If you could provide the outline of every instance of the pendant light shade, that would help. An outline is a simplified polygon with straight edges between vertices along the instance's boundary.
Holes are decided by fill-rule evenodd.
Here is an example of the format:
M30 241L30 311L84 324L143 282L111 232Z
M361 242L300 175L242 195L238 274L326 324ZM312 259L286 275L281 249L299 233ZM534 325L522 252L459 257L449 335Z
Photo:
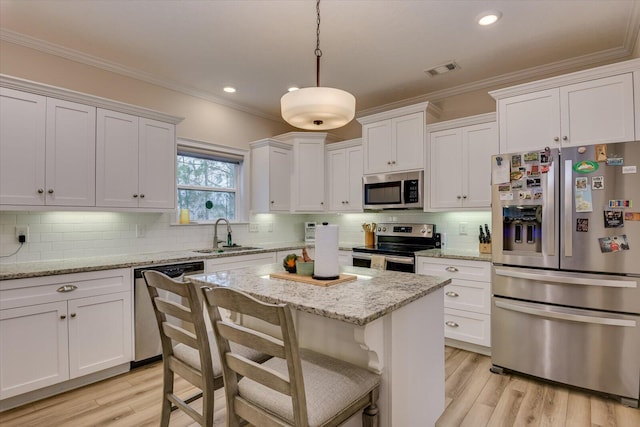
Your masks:
M339 128L350 122L355 117L355 98L352 94L339 89L327 87L309 87L289 92L281 97L281 112L283 119L293 126L308 130L325 130Z
M320 46L320 0L316 0L317 21L316 34L316 47L314 51L316 58L316 87L309 87L292 91L282 96L281 101L281 114L284 120L292 126L308 130L325 130L339 128L350 122L355 117L355 96L343 90L320 86L320 60L322 53Z

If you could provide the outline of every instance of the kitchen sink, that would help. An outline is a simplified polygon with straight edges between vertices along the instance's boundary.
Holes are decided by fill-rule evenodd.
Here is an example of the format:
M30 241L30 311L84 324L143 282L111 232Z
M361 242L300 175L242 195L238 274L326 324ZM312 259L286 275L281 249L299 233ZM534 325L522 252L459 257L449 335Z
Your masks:
M223 246L219 248L215 249L213 248L209 249L195 250L192 252L203 253L219 253L234 252L254 250L259 250L263 248L257 247L235 245L233 246Z

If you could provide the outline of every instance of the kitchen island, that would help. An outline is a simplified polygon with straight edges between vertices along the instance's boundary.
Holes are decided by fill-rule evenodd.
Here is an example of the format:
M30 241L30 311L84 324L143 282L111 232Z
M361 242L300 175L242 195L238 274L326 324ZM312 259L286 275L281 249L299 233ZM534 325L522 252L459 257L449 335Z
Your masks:
M287 303L292 307L300 345L368 368L382 375L379 401L380 427L403 426L433 426L444 409L444 378L443 287L450 282L448 278L355 267L341 267L341 274L357 275L356 280L325 287L269 277L269 273L282 272L282 268L278 263L261 266L187 277L196 286L225 286L246 292L263 301L271 303ZM361 426L360 416L354 416L346 426Z

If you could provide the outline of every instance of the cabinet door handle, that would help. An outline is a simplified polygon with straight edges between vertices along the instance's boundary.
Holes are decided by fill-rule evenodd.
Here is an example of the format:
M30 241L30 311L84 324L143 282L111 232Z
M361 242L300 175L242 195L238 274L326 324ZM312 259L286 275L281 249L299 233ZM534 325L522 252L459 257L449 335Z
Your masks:
M133 198L137 198L138 196L138 194L133 194Z
M391 161L388 161L387 164L390 165L391 165Z
M446 296L453 297L457 297L460 295L457 293L452 291L448 291L447 293L446 291Z
M144 194L140 194L140 198L144 198L146 196Z
M40 194L43 194L44 193L44 189L40 188L36 191Z
M66 319L66 315L61 315L60 318L62 320Z
M71 313L70 317L71 315L71 318L75 318L76 317L76 313Z
M274 204L274 201L272 200L269 202L272 204Z
M459 194L457 197L458 200L462 198L461 197Z
M445 270L449 272L457 272L459 271L456 267L450 266L445 269Z
M54 192L55 191L51 188L47 190L49 191L48 192L49 194L53 194Z
M393 161L390 163L395 164L396 164L396 161Z
M562 140L563 138L563 141L567 141L568 140L568 136L564 135L566 136L563 136Z
M554 141L557 142L559 142L559 137L555 136L557 137L554 137Z
M455 328L459 327L459 324L455 322L451 321L448 321L444 323L446 324L444 325Z
M467 195L463 195L463 199L467 199Z
M77 286L73 285L66 285L59 287L57 290L57 292L65 293L67 292L71 292L77 289Z

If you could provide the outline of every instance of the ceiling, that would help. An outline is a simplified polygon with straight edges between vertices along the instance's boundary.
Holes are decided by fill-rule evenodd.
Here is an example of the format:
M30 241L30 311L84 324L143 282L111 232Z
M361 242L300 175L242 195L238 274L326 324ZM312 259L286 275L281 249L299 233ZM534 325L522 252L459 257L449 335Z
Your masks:
M415 101L439 99L479 89L502 86L628 58L634 49L640 27L640 0L323 0L321 4L321 84L347 90L356 96L358 113ZM280 98L290 86L315 86L315 0L0 0L0 38L150 82L268 118L279 119ZM479 27L475 18L484 10L502 11L502 19L490 27ZM461 69L430 78L424 70L455 60ZM237 93L227 95L221 89L228 85L236 87Z

